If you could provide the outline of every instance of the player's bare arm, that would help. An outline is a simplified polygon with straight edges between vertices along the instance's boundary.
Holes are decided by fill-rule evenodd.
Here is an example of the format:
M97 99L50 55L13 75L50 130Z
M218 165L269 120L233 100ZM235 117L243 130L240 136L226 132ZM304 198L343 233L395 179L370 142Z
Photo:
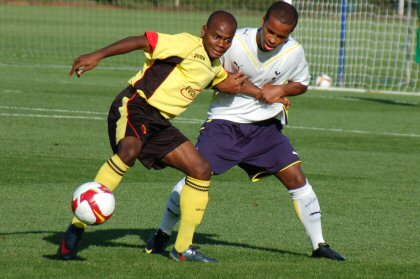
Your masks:
M215 89L221 92L223 92L229 94L236 94L242 91L242 86L247 79L247 77L241 73L239 72L235 72L237 73L229 73L228 77L224 80L213 87Z
M260 88L255 85L248 80L247 77L239 72L231 73L228 78L214 87L218 91L228 94L236 94L240 92L247 95L251 96L257 99L267 103L283 103L288 110L291 106L291 102L289 98L285 96L278 96L275 98L271 98L268 100L268 95L266 101L263 97L264 88ZM266 88L265 91L269 94L278 94L279 86L270 85L270 88ZM275 100L271 102L270 100Z
M74 60L72 68L70 72L70 77L75 73L79 76L85 72L95 68L98 63L104 58L117 55L128 53L135 50L143 50L150 53L152 51L147 39L145 35L139 36L131 36L116 42L110 45L95 51L91 53L85 54L80 56Z
M279 102L283 103L285 97L296 96L305 93L307 90L307 86L302 84L298 82L291 82L281 85L277 85L267 84L262 88L261 93L261 100L265 102L270 104Z
M234 73L230 73L227 79L220 83L215 86L214 89L227 94L236 94L240 92L248 95L253 97L257 99L261 99L261 88L256 86L248 80L246 76L239 71Z
M253 97L259 100L261 99L262 94L262 89L258 87L248 80L245 80L242 85L241 92L245 94Z

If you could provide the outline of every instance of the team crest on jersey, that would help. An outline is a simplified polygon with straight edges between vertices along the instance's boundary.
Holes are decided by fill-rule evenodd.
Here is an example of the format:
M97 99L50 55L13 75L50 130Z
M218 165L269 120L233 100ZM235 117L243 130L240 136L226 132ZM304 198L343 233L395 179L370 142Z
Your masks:
M272 79L272 81L276 80L277 78L277 77L282 73L276 70L274 73L275 73L275 75Z
M141 126L142 132L145 136L147 133L147 129L145 125L143 123Z
M197 95L203 90L199 89L194 89L190 86L187 87L180 90L181 95L190 100L194 100Z

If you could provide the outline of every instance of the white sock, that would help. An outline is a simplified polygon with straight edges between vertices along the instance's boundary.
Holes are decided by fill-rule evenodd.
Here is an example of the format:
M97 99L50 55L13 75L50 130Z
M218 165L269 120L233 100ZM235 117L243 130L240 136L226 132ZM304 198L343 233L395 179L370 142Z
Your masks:
M306 180L306 184L302 187L294 190L288 190L292 198L295 211L300 220L304 226L312 244L313 250L318 249L318 243L325 243L322 232L321 219L321 212L319 203L316 195L311 185Z
M175 185L167 202L166 209L161 223L160 228L163 232L169 235L171 235L174 228L176 224L180 219L181 210L180 209L180 194L184 185L185 185L185 177L182 179Z

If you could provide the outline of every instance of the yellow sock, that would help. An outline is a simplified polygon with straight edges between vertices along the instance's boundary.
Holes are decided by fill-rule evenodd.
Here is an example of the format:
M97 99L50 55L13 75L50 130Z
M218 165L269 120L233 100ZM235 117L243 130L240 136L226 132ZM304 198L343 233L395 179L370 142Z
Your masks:
M181 218L179 230L175 245L175 249L179 252L183 252L188 249L192 242L196 227L201 223L206 208L209 200L208 193L210 186L210 181L206 181L200 180L187 176L180 198Z
M117 154L116 154L106 161L100 169L95 178L95 181L107 187L112 191L114 191L121 181L125 172L130 168L124 164Z
M124 173L130 168L124 164L117 154L113 156L105 162L98 172L95 181L107 187L112 191L114 191L122 180ZM86 229L87 225L83 223L74 216L72 223L77 227Z
M78 219L79 218L73 217L72 222L72 224L79 228L81 228L85 229L88 225L85 224Z

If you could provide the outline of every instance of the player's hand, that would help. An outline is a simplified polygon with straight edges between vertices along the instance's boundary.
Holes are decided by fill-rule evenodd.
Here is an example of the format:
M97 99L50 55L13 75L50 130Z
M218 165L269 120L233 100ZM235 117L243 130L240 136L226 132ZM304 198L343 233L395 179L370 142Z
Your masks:
M258 99L264 102L269 104L286 102L284 98L285 93L284 90L284 86L280 85L277 85L267 84L262 88L261 93L261 97Z
M73 63L72 68L69 74L71 77L75 72L78 77L79 77L85 72L90 70L94 68L99 62L101 58L97 55L94 53L90 53L92 54L88 54L82 55L75 59Z
M239 71L238 72L231 74L231 78L235 81L232 84L232 89L235 93L239 93L241 89L241 88L246 80L247 80L247 76L246 76Z
M223 81L221 83L217 84L215 88L220 91L225 93L232 94L236 94L240 92L242 86L247 78L247 77L240 72L235 72L237 73L230 73L228 77Z
M279 102L283 104L286 108L286 110L289 110L291 106L291 102L290 98L286 97L280 97Z

